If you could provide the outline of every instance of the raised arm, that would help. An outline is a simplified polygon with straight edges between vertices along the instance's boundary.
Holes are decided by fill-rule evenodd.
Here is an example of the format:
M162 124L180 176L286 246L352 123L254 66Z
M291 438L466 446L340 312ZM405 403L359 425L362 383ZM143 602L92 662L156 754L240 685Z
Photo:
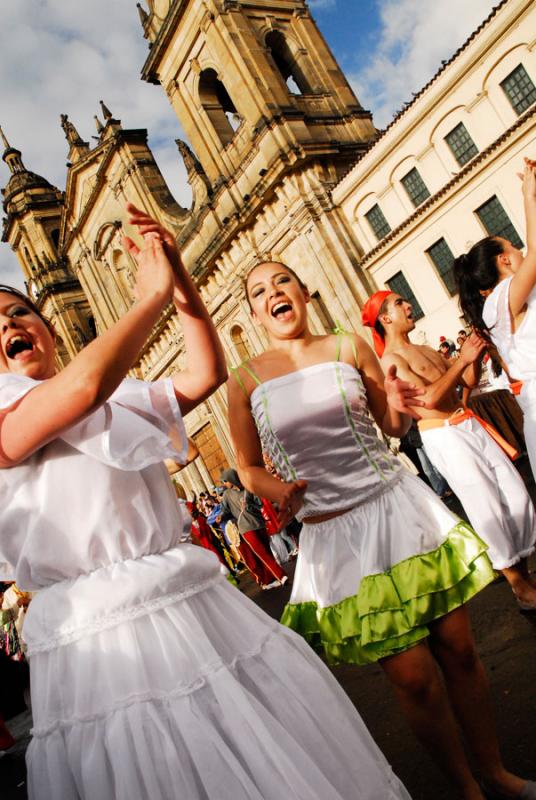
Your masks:
M276 503L279 509L278 519L283 526L294 517L302 504L307 483L302 480L286 483L273 476L265 469L259 437L251 412L249 399L244 390L239 384L235 376L231 375L227 381L230 430L236 457L237 470L244 487L252 493Z
M145 244L144 249L139 252L136 290L138 298L132 307L115 325L84 348L64 370L40 383L16 404L0 415L0 466L7 467L17 464L63 430L75 424L102 404L114 391L136 360L152 328L171 299L173 288L173 272L161 242L153 239Z
M388 369L392 364L396 367L399 377L415 386L423 389L421 399L425 407L429 409L434 409L440 406L443 400L447 399L455 386L466 383L462 377L466 372L467 368L479 359L486 346L486 342L476 333L472 333L468 338L461 349L459 358L441 375L436 380L430 381L415 372L409 362L398 354L386 353L382 359L382 365Z
M526 255L513 277L510 285L509 298L510 313L514 319L522 310L532 290L536 284L536 163L527 161L522 176L522 187L526 224Z
M140 234L155 233L162 239L166 253L172 265L175 278L173 298L183 332L186 361L185 369L173 376L173 382L182 413L186 414L198 405L218 388L226 379L227 371L223 349L217 333L209 314L188 272L184 266L173 235L145 212L138 209L132 204L128 204L127 209L130 215L129 222L138 228ZM131 243L134 255L137 248Z

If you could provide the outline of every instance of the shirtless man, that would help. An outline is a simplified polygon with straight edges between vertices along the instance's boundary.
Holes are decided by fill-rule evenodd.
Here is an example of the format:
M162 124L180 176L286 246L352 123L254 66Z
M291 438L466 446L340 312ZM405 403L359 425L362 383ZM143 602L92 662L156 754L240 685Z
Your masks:
M399 377L424 389L425 407L419 407L419 428L426 453L433 464L444 476L461 501L473 527L489 546L489 555L495 569L502 571L511 586L522 611L536 611L536 586L528 572L527 559L536 547L536 520L533 506L522 480L511 462L471 411L462 408L457 392L457 385L472 387L479 381L480 361L487 343L473 332L462 347L458 358L449 365L440 353L427 346L412 344L408 335L415 327L411 304L395 293L384 291L370 297L363 309L363 323L373 328L374 343L384 371L393 365Z

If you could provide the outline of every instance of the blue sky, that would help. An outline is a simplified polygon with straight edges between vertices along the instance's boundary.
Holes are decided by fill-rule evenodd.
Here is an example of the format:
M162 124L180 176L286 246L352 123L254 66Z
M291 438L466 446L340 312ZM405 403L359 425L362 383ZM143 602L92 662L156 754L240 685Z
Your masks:
M58 116L65 112L87 142L96 133L93 114L100 114L99 99L103 99L125 128L148 128L150 143L159 165L177 201L187 208L190 203L190 193L174 139L184 135L162 89L143 83L138 77L147 53L147 43L142 36L135 0L19 0L3 4L0 32L0 122L12 146L20 148L27 168L41 174L61 189L65 186L67 146ZM412 93L419 90L492 9L492 0L310 0L309 5L319 26L364 107L373 110L375 125L383 128ZM21 285L21 275L17 260L6 244L0 244L0 280ZM0 161L0 186L6 183L10 173Z

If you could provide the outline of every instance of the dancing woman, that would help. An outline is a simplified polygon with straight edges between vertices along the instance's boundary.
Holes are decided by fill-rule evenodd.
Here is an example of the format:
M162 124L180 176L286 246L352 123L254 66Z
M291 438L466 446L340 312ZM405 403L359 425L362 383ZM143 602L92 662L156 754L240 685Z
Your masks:
M497 236L489 236L476 243L469 251L456 259L454 269L458 285L460 306L468 321L493 341L511 377L524 382L518 400L524 413L524 433L533 474L536 476L536 230L536 163L525 159L526 163L522 179L522 188L526 221L526 255L505 238Z
M296 514L304 521L292 594L282 620L324 650L331 662L369 663L379 661L391 681L414 730L441 763L463 800L482 800L483 792L471 774L454 718L460 721L487 785L506 797L536 797L536 788L507 772L501 763L483 669L475 650L464 602L493 579L485 547L469 527L453 516L422 482L405 471L377 437L368 412L388 435L401 436L407 429L420 393L398 380L392 367L386 380L371 348L358 335L316 336L309 331L307 317L308 290L292 270L280 263L265 262L254 267L247 277L246 289L255 322L265 328L271 349L238 368L228 381L229 416L240 478L247 489L274 502L282 509L282 523ZM277 468L284 482L270 475L264 468L263 449ZM438 667L442 670L447 690L443 687Z
M147 239L141 252L129 238L125 245L137 261L137 301L119 322L89 345L59 374L54 371L54 334L32 301L6 286L0 290L0 496L1 507L0 560L10 565L21 589L38 590L29 610L24 630L31 667L33 738L28 750L29 795L32 800L264 800L378 800L408 800L408 794L391 771L346 695L302 640L265 615L226 580L213 553L188 544L173 547L182 520L163 460L186 461L188 444L181 416L194 408L222 382L226 373L222 350L213 325L177 253L172 236L149 217L130 206L131 221ZM173 297L183 329L187 368L170 379L149 383L125 378L158 319Z

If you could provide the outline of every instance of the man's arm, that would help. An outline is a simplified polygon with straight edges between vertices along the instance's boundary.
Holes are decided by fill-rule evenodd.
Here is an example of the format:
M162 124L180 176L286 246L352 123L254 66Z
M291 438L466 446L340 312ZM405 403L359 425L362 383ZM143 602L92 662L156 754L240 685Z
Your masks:
M459 358L451 365L447 371L434 381L428 382L420 375L412 369L412 365L399 354L387 353L382 357L382 365L386 371L390 365L396 366L399 377L424 389L424 393L421 398L428 409L434 409L444 400L461 381L463 372L478 359L486 344L482 338L473 333L463 346Z

